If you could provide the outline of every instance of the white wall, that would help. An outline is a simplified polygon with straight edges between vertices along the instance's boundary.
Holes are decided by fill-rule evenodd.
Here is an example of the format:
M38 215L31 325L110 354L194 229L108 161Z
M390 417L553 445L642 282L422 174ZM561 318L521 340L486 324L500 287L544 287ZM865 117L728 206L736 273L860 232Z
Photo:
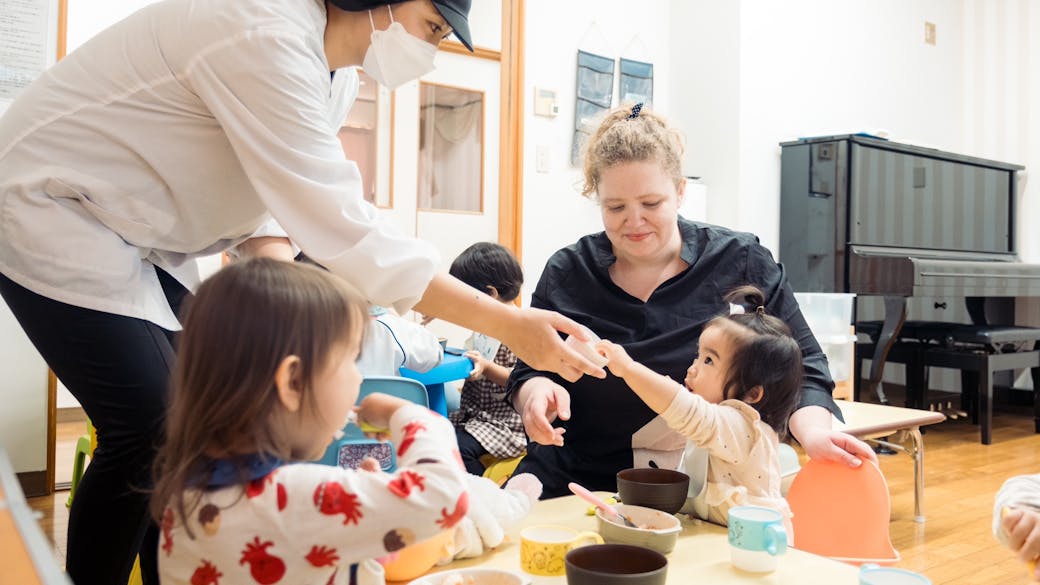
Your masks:
M617 58L621 56L654 63L654 109L667 113L670 99L668 84L671 77L668 22L671 9L670 0L646 0L636 3L618 0L529 0L526 4L525 41L525 69L523 209L523 238L522 261L525 273L524 304L528 302L548 257L558 249L574 242L583 235L603 230L598 207L580 195L581 171L570 165L570 148L574 126L576 62L578 48L615 58L614 105L617 105ZM533 115L534 87L556 90L560 112L554 119ZM548 173L536 169L536 155L539 148L547 150Z
M469 16L470 30L472 36L471 40L474 46L495 50L501 50L502 16L502 4L498 1L478 1L472 3L471 11Z
M14 318L6 304L0 299L0 366L3 372L3 384L0 392L0 444L8 454L16 473L37 472L46 470L47 444L47 367ZM53 29L49 34L47 51L48 63L53 63L56 54L57 0L51 0L49 8L49 21L53 23ZM0 99L0 116L7 109L9 102Z
M3 369L3 388L0 392L0 444L8 454L17 473L40 471L46 469L47 443L47 366L15 320L6 304L0 301L0 365Z
M728 226L739 226L739 208L734 203L739 195L741 174L739 169L740 89L740 3L711 0L672 0L669 25L671 65L674 73L667 86L671 108L665 113L686 136L685 174L700 177L707 189L706 221Z

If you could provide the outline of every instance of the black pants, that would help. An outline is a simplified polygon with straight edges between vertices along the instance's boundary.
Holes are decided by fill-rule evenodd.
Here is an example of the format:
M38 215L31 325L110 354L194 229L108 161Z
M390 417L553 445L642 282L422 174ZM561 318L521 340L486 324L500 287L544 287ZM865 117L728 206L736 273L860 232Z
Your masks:
M0 274L0 294L50 368L80 403L97 430L98 445L75 494L69 516L66 571L76 585L121 585L127 582L135 556L140 552L144 583L158 583L157 561L158 531L148 515L148 490L151 486L151 467L162 432L169 375L174 358L173 333L147 321L72 306L37 295ZM166 273L157 269L170 306L177 312L188 291Z
M462 428L456 428L456 436L459 449L462 460L468 473L473 475L482 476L485 470L485 466L480 461L480 457L488 452L478 440Z

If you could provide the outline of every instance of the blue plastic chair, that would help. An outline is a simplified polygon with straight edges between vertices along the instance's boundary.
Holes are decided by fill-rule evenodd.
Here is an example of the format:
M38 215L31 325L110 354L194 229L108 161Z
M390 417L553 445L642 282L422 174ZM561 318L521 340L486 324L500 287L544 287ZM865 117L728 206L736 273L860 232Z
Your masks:
M353 469L358 467L361 461L367 457L371 457L377 460L384 471L393 471L396 467L395 449L391 442L368 438L357 424L349 423L343 428L344 436L332 442L319 462L323 464ZM417 381L407 378L391 376L374 376L363 379L357 401L372 393L381 393L395 396L429 408L429 400L425 386Z
M426 387L429 401L429 407L443 416L447 416L449 411L445 391L445 383L460 380L465 380L473 369L473 363L462 354L463 350L455 348L447 348L440 364L425 372L417 372L404 367L400 368L401 376L416 380Z
M430 403L426 388L421 382L410 378L394 376L369 376L364 379L361 385L358 400L359 402L371 393L383 393L401 398L429 408Z

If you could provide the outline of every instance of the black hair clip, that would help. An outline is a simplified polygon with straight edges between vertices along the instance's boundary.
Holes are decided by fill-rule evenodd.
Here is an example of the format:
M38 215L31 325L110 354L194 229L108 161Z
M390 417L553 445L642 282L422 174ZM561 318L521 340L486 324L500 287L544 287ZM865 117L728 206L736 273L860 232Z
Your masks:
M638 118L640 113L643 106L643 102L639 102L633 106L631 112L627 118L629 120Z

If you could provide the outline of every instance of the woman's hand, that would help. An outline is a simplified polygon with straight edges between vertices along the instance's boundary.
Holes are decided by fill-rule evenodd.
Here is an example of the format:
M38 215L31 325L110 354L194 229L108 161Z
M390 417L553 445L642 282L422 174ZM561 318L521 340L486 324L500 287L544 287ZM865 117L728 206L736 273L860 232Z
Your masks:
M596 351L609 360L607 366L615 376L623 378L628 374L632 366L635 362L624 349L623 347L608 340L601 340L596 346Z
M499 337L517 356L534 369L556 373L568 381L575 381L585 373L601 379L606 377L605 371L564 343L557 332L573 335L582 341L586 341L582 326L572 320L554 312L539 309L527 308L511 312L515 315L515 321L505 329L503 334Z
M790 417L789 428L810 459L844 462L851 467L857 467L865 460L877 462L876 455L869 445L858 439L843 432L831 429L831 413L821 406L807 406L797 410Z
M486 367L487 361L480 352L473 350L469 350L464 353L464 357L468 358L473 363L473 367L468 376L467 380L472 381L480 380L484 375L484 371Z
M1024 562L1030 564L1030 577L1034 580L1040 580L1040 575L1037 574L1036 562L1040 554L1040 512L1031 509L1021 508L1005 508L1006 512L1002 516L1001 525L1007 537L1009 548Z
M518 391L519 411L528 437L534 442L545 445L563 446L565 429L553 427L551 422L558 417L563 420L568 420L570 415L570 394L560 385L545 377L534 377L525 382Z
M578 323L555 312L531 308L519 309L502 303L446 274L437 274L430 282L415 310L427 316L434 316L476 331L480 331L500 340L522 360L536 370L555 372L568 381L575 381L584 374L605 378L605 371L566 345L558 333L573 335L584 342L588 340Z
M852 436L838 430L816 428L809 430L797 439L810 459L844 462L851 467L857 467L865 460L877 462L876 455L869 445Z

